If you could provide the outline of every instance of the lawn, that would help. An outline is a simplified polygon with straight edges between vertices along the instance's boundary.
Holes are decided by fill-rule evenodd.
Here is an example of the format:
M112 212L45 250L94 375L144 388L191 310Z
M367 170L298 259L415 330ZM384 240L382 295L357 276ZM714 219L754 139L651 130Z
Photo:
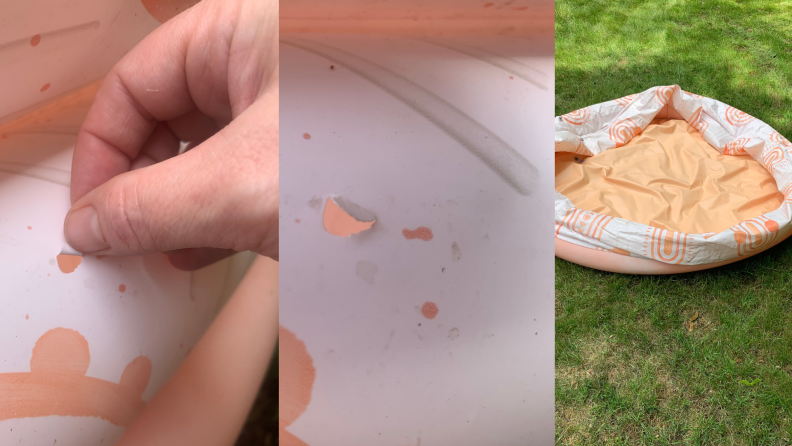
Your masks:
M247 419L242 431L234 446L278 446L278 400L279 392L278 385L279 381L278 368L278 353L277 348L270 363L269 369L260 389L256 400Z
M776 247L742 262L704 272L658 277L631 276L594 271L556 258L556 444L621 444L792 445L792 238ZM788 138L792 137L792 2L728 1L556 1L556 115L660 85L678 84L687 91L719 99L765 121Z

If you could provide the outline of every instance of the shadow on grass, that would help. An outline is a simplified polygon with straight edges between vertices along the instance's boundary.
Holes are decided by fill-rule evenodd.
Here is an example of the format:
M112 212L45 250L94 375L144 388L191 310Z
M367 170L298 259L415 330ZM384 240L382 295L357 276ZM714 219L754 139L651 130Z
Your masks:
M780 15L783 10L764 2L752 1L740 2L710 1L660 4L648 1L624 1L564 2L559 0L556 39L556 115L562 114L583 107L645 90L653 86L678 84L686 91L717 99L744 111L764 121L783 134L792 135L792 40L792 25Z

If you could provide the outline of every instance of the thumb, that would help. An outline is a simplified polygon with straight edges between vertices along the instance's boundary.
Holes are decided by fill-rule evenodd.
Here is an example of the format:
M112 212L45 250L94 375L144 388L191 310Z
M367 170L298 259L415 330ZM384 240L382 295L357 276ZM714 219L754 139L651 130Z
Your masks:
M169 251L178 249L204 247L231 249L237 251L251 250L263 255L278 258L278 165L277 122L274 135L263 126L245 126L246 117L241 116L217 134L192 150L163 162L116 176L78 200L66 216L64 230L67 241L74 249L87 254L124 255Z

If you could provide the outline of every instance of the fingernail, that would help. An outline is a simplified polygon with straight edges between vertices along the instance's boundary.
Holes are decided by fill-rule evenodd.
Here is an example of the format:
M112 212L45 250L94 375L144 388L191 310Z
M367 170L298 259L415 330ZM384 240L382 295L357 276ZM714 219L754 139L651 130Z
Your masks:
M68 214L65 221L64 231L67 242L74 248L83 253L90 253L100 251L111 247L105 240L102 234L99 226L97 212L93 206L86 206Z

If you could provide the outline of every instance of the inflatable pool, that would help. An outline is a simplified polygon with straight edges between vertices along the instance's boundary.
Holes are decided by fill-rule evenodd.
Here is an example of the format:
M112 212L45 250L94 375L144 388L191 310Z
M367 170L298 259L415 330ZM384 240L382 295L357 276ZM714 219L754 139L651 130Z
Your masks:
M639 274L665 274L700 270L734 262L768 249L788 237L792 226L792 165L789 151L792 144L767 124L746 113L719 101L686 92L676 85L654 87L643 92L587 107L558 117L555 121L556 182L555 215L556 256L572 262L606 271Z

